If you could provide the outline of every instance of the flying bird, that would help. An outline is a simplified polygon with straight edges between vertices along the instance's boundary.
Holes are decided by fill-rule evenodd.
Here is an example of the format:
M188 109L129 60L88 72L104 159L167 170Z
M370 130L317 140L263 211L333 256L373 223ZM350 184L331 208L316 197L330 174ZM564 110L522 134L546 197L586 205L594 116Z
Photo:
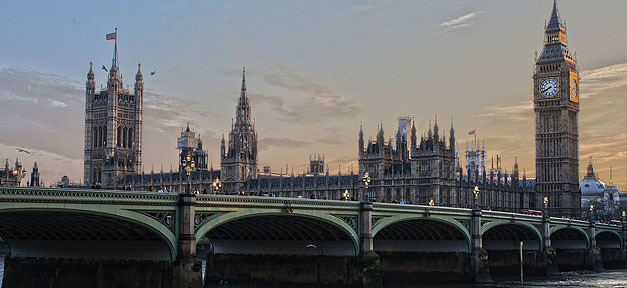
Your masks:
M154 76L156 72L156 71L153 71L149 73L151 74L149 75Z
M23 152L28 154L32 154L30 152L24 149L18 148L15 149L19 152Z
M103 64L101 68L105 71L108 72L108 70Z

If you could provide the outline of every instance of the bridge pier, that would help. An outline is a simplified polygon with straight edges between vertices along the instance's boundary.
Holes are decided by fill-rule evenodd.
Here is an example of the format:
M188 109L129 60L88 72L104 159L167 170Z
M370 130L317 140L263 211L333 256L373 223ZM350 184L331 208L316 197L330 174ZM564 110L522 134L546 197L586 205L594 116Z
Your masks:
M560 274L556 257L556 251L551 245L550 230L550 226L551 220L545 208L545 213L543 213L541 235L542 233L542 244L541 246L542 252L539 259L540 265L544 266L545 274L549 276L554 276Z
M177 258L173 263L172 287L177 288L202 287L202 261L196 257L196 243L195 238L194 223L196 196L190 193L184 193L179 195L179 202L178 229L179 233L178 242L178 253Z
M586 258L585 260L586 266L591 267L593 271L599 272L605 270L602 263L601 250L597 245L596 236L596 224L591 221L588 230L590 242L590 247L586 253Z
M490 274L488 260L488 252L483 249L483 244L481 234L481 224L482 212L476 204L475 207L472 211L471 233L472 237L472 251L470 257L470 274L474 281L478 283L485 283L492 282L492 278Z
M374 244L372 230L372 218L373 202L361 202L360 205L359 230L360 244L360 253L358 257L358 263L357 268L359 273L360 283L363 287L382 287L382 283L380 265L380 257L374 250Z

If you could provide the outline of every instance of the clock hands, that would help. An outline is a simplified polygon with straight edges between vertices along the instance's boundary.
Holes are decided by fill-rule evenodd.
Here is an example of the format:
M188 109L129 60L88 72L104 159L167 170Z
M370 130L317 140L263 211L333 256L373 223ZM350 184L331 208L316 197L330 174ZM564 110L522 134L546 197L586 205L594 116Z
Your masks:
M542 89L542 93L543 93L553 88L551 87L553 86L550 86L548 87L543 90Z

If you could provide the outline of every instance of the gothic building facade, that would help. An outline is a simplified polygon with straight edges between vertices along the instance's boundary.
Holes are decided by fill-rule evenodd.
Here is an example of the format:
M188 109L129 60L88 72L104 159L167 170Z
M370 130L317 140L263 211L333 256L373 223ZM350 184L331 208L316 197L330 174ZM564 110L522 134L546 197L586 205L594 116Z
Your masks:
M567 48L565 28L554 3L550 19L546 27L544 49L536 61L534 75L534 103L536 123L536 179L527 179L525 172L521 173L516 159L511 172L503 171L499 155L495 169L493 159L491 169L487 169L485 144L481 145L476 140L465 152L465 166L461 164L452 119L448 133L440 130L437 117L427 132L418 136L413 117L399 117L395 137L385 138L383 123L379 125L375 138L366 140L361 125L358 137L358 173L351 170L345 174L330 175L328 167L324 173L324 157L310 157L309 171L298 174L283 172L277 174L267 170L262 173L258 171L257 137L246 92L246 82L244 73L235 117L227 142L223 135L220 150L221 171L202 169L191 174L193 190L213 192L210 185L218 178L223 184L221 194L273 195L288 197L305 197L363 200L366 193L375 201L422 204L459 207L473 206L475 186L480 190L479 205L485 209L518 212L522 209L541 210L544 197L548 197L551 215L580 218L581 194L578 181L578 88L579 82L576 63ZM167 186L169 191L184 192L185 175L171 171L167 173L138 174L127 178L137 190ZM361 181L366 172L371 179L367 189Z
M14 166L10 167L8 158L6 162L3 170L0 170L0 186L21 186L21 181L26 175L26 171L17 157Z
M578 130L579 96L579 80L576 60L570 52L567 46L566 28L559 15L556 1L554 1L552 12L548 23L545 28L544 46L540 56L536 59L533 79L534 95L533 99L536 124L536 189L540 197L549 197L549 211L552 216L569 216L578 217L581 212L581 193L579 189Z
M232 125L227 144L223 135L221 142L221 173L223 185L225 193L237 194L240 191L246 181L257 178L258 171L257 150L257 134L251 116L251 110L246 90L245 69L243 71L241 89L236 110L236 116L235 121Z
M138 70L135 76L134 93L130 92L123 84L122 75L119 70L117 52L117 39L111 67L108 71L108 79L106 87L97 92L94 71L91 63L87 76L86 89L84 159L84 182L86 186L100 185L104 187L115 188L120 181L127 175L132 175L140 172L142 149L142 118L144 86L140 63L138 66Z

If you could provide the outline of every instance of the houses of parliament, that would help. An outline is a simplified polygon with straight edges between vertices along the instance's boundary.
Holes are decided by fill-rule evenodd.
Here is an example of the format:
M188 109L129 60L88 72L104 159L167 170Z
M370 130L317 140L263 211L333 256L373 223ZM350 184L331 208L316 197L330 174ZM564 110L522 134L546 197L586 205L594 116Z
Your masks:
M473 192L476 186L480 191L480 206L485 209L516 212L522 209L541 209L544 197L549 198L549 213L554 216L581 217L581 195L578 184L578 145L579 81L576 60L568 50L565 29L555 2L550 17L545 27L543 49L535 61L533 77L533 98L535 117L536 179L529 179L520 171L517 162L511 172L504 172L498 161L496 166L487 164L485 146L476 141L465 148L465 166L461 165L453 121L443 123L436 118L428 130L419 135L412 117L399 117L395 137L385 140L383 124L378 125L374 138L365 138L363 127L359 127L357 145L358 169L332 175L325 168L323 156L310 157L310 168L302 173L287 170L276 173L258 167L258 133L251 118L252 113L248 97L244 70L234 120L227 136L222 137L220 151L220 170L206 166L208 154L202 147L202 143L188 127L181 134L179 150L181 162L188 154L198 163L189 176L193 191L204 193L235 194L356 200L364 200L365 189L362 179L367 172L371 179L367 192L372 196L371 200L399 203L429 204L458 207L471 207L474 197ZM179 170L144 172L141 165L141 150L143 83L140 68L135 78L134 95L124 90L114 57L106 89L96 93L93 71L88 72L86 90L85 149L84 184L115 188L126 187L134 190L184 192L188 177L179 162ZM221 185L215 185L218 178Z

